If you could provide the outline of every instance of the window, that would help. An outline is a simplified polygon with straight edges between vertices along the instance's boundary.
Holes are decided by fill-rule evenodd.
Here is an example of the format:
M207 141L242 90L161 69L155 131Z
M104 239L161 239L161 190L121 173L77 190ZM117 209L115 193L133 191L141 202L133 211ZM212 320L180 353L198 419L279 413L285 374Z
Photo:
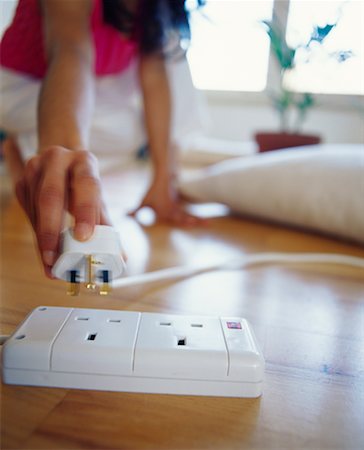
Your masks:
M288 45L293 47L302 46L307 42L315 25L336 24L320 48L314 48L308 61L307 54L302 48L296 51L296 67L285 79L285 86L293 91L304 92L338 94L364 94L364 2L357 0L334 0L330 1L288 0L271 1L263 0L207 0L205 7L191 14L192 43L187 55L195 87L206 90L235 91L263 91L267 83L268 65L272 64L272 72L277 69L269 57L269 40L260 22L272 18L273 10L283 17ZM342 51L348 51L352 54L346 61L340 63L331 55Z
M234 0L207 0L206 6L197 11L192 12L191 19L192 42L188 54L188 59L194 84L200 89L215 90L260 91L265 89L267 76L269 53L269 43L258 21L265 19L270 19L272 15L273 0L250 1Z
M287 41L290 46L295 47L305 44L308 40L314 25L323 26L330 24L336 24L321 46L317 45L311 52L311 58L307 63L307 51L297 51L297 61L296 68L287 77L286 86L293 90L302 92L307 91L315 93L344 94L364 94L364 35L363 31L364 21L364 2L355 0L327 1L317 1L313 7L311 1L291 0L289 10L287 25ZM344 51L350 51L352 56L343 62L338 62L334 55Z

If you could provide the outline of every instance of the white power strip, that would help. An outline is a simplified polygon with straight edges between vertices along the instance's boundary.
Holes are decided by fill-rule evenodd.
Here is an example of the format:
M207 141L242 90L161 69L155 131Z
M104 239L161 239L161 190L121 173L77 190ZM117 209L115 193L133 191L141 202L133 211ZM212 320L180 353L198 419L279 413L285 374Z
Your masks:
M264 366L264 360L248 322L244 319L236 317L187 316L107 310L62 308L58 307L37 307L4 344L2 357L3 382L11 384L134 392L239 397L257 397L261 395Z

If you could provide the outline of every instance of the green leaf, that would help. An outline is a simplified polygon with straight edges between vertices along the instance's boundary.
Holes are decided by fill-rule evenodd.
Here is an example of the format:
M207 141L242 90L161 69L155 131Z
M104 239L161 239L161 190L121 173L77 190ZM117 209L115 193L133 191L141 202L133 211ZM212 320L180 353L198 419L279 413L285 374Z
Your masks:
M298 109L302 112L306 111L306 110L314 105L314 99L313 95L308 93L304 93L300 98L300 100L296 101L296 105Z
M313 31L311 35L310 42L314 41L319 42L321 45L323 42L330 33L332 30L336 25L336 23L332 24L327 24L323 27L318 26L314 26Z
M284 33L277 19L273 19L272 21L265 20L261 22L265 25L266 31L270 39L271 45L271 50L276 59L283 70L290 69L294 67L294 61L296 50L290 47L287 43L285 38Z

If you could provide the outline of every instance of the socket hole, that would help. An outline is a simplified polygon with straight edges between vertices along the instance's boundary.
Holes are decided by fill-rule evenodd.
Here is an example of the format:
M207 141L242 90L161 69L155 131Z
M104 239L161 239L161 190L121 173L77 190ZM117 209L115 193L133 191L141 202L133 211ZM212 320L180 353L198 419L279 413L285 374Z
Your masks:
M186 338L184 337L182 338L178 338L177 343L178 346L185 346L186 344Z
M42 307L38 309L40 310L38 311L44 311L48 309L46 307Z
M160 326L170 326L173 324L170 322L160 322Z
M24 334L16 336L16 339L19 340L24 339L26 336Z
M121 323L121 319L108 319L107 321L111 323Z
M202 328L204 326L202 324L198 324L195 323L191 324L191 328L192 327Z
M77 317L76 320L87 321L90 319L87 317Z
M87 337L87 340L94 341L96 339L97 333L91 333L93 334L89 334Z

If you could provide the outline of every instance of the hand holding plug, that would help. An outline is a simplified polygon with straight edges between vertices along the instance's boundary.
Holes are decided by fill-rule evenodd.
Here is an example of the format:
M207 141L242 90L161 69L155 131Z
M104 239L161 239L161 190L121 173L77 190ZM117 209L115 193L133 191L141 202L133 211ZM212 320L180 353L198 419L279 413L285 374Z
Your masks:
M106 225L110 224L102 198L101 185L96 158L89 152L82 150L70 150L61 146L52 146L41 153L24 162L15 140L9 138L4 145L4 151L6 160L19 202L27 215L34 230L46 275L51 277L52 268L58 256L60 245L60 235L64 225L66 212L69 212L74 218L74 238L84 242L92 236L96 224Z

